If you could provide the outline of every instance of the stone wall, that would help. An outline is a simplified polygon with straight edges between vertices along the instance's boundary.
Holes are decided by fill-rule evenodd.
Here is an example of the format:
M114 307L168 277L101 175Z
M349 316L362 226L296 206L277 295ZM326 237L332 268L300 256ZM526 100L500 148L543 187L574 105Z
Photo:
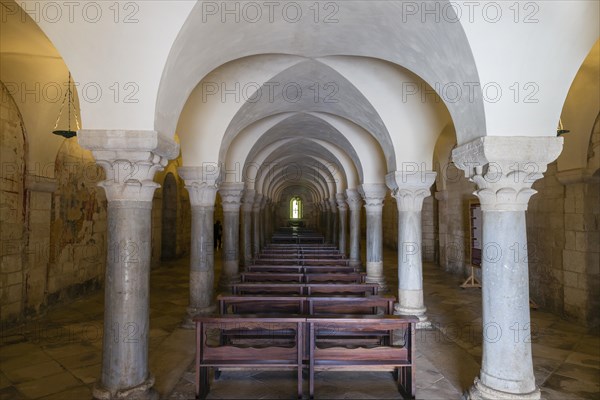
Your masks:
M47 269L47 284L48 306L58 302L100 287L103 280L106 250L107 210L106 198L102 188L97 187L97 183L105 179L104 171L96 164L91 152L83 149L78 145L77 138L65 139L58 153L55 164L55 174L57 182L56 190L52 193L52 197L43 193L34 193L32 198L38 198L36 202L30 202L31 222L31 231L41 250L45 244L48 237L50 241L49 261ZM52 207L52 213L50 217L50 236L43 228L44 209ZM36 255L41 259L44 253Z
M0 83L1 94L0 107L0 163L1 167L0 176L0 243L1 249L0 258L0 317L2 321L15 318L22 313L24 307L23 296L24 253L23 248L26 235L24 199L25 195L25 157L26 135L23 122L15 103L4 85Z
M439 235L438 252L439 264L447 271L453 272L460 276L466 276L470 271L470 242L469 201L476 201L476 197L472 194L475 190L475 185L466 179L463 172L450 163L446 169L442 178L446 181L446 188L435 193L437 207L437 222Z
M49 306L66 302L78 296L101 288L103 284L107 250L107 203L104 190L96 186L98 182L105 179L104 171L96 163L91 153L78 145L77 138L64 139L61 147L53 164L35 168L27 168L27 140L26 129L15 102L4 86L0 85L1 90L0 113L1 132L0 137L0 321L4 324L11 324L29 316L41 313ZM162 184L166 172L173 172L177 184L176 257L189 253L191 229L191 214L187 190L176 174L176 168L182 163L180 158L169 163L164 172L157 174L156 181ZM162 192L158 189L154 201L152 235L152 252L154 266L160 262L162 215ZM54 177L39 176L39 171L54 172Z
M557 163L549 164L543 179L536 181L532 187L539 192L530 198L526 215L527 221L527 251L521 254L527 254L529 264L530 282L530 296L539 306L562 315L563 310L563 250L565 243L564 210L565 202L565 188L557 178Z

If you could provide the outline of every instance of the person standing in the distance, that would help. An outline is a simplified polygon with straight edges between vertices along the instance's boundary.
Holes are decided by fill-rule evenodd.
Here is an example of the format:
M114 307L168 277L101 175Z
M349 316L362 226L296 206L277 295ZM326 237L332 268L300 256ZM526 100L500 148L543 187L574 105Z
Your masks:
M215 224L214 225L214 248L217 250L221 248L222 246L222 226L220 220L217 220Z

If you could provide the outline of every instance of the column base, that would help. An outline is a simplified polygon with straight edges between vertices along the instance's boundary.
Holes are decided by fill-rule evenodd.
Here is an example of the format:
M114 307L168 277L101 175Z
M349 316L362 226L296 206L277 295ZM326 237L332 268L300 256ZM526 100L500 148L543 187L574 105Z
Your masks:
M400 303L396 303L394 307L394 315L415 316L419 319L414 329L421 329L425 330L429 329L433 329L432 324L425 313L426 309L425 307L421 308L415 308L403 307Z
M187 307L187 313L181 326L181 328L186 329L195 329L195 324L193 318L197 315L212 314L216 312L217 308L216 303L204 308L194 307L190 307L192 306Z
M510 393L497 390L484 385L479 378L475 378L473 386L462 395L462 400L541 400L541 393L539 388L529 393Z
M365 279L366 284L367 283L377 283L379 286L379 291L382 292L386 292L388 289L386 282L384 277L382 276L371 277L367 276Z
M151 374L148 379L139 385L131 388L123 389L112 391L104 387L99 383L95 384L92 391L93 398L99 400L158 400L159 396L158 392L153 387L155 380Z
M361 261L359 260L349 260L349 266L352 267L361 267Z

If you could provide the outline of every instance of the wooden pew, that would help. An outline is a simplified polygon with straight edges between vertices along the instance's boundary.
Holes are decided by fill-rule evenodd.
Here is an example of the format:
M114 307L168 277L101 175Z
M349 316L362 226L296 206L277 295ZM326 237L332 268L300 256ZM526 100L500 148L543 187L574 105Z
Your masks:
M221 315L228 314L231 306L231 313L236 314L267 314L271 313L286 314L305 314L306 296L281 296L259 295L226 295L222 294L217 296L217 300L219 304L219 311Z
M221 316L199 316L194 319L196 324L196 356L195 360L196 372L195 382L197 399L205 399L210 389L209 368L236 368L292 369L297 371L297 398L302 400L303 392L302 374L305 338L305 318L262 316L240 316L225 315ZM223 332L236 332L238 335L245 331L251 334L255 331L260 332L259 338L253 338L250 345L237 345L228 340L222 340ZM282 346L268 335L268 332L282 332L292 331L293 342L291 346Z
M276 272L299 273L303 273L307 274L312 273L354 273L359 272L357 268L348 266L322 265L300 266L302 265L262 265L257 264L253 265L246 265L246 272Z
M305 283L364 283L366 278L366 274L357 272L355 273L339 273L334 272L330 273L308 273L303 275Z
M378 293L379 285L375 283L338 283L312 283L308 284L302 283L260 283L252 282L250 283L235 283L231 285L232 294L257 294L266 295L270 294L305 295L346 295L351 294L364 296L365 295L375 295Z
M395 296L368 296L364 297L344 296L281 296L259 295L221 295L217 296L220 314L224 315L229 313L236 314L270 314L274 313L305 314L311 315L316 314L322 314L377 315L379 307L384 314L392 314Z
M242 283L257 282L280 282L301 283L303 282L305 275L302 273L270 272L244 272L240 273Z
M382 314L389 315L393 314L393 308L396 297L387 295L379 295L375 296L358 297L350 296L307 296L305 308L309 315L329 314L364 315L378 315L378 309L382 309Z
M330 273L311 273L307 274L299 273L275 272L240 272L241 282L271 282L310 283L364 283L366 275L363 273L338 273L334 272Z
M415 398L414 340L413 336L415 324L419 321L417 317L384 316L377 318L372 316L364 317L348 317L323 316L307 318L309 337L308 351L309 357L309 391L310 399L314 398L315 370L390 370L394 371L400 393L406 398ZM390 339L386 344L375 346L349 346L342 340L335 342L336 336L342 336L346 333L354 333L358 331L365 333L387 331ZM395 331L401 331L403 335L403 344L399 346L394 337Z

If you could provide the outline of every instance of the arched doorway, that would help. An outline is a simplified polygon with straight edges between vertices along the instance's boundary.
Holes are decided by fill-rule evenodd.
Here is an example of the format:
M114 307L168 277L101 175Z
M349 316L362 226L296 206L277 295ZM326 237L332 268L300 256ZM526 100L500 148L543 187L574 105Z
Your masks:
M161 245L161 260L172 260L176 258L177 252L176 248L177 238L177 183L173 173L168 173L165 178L163 185L162 212Z

